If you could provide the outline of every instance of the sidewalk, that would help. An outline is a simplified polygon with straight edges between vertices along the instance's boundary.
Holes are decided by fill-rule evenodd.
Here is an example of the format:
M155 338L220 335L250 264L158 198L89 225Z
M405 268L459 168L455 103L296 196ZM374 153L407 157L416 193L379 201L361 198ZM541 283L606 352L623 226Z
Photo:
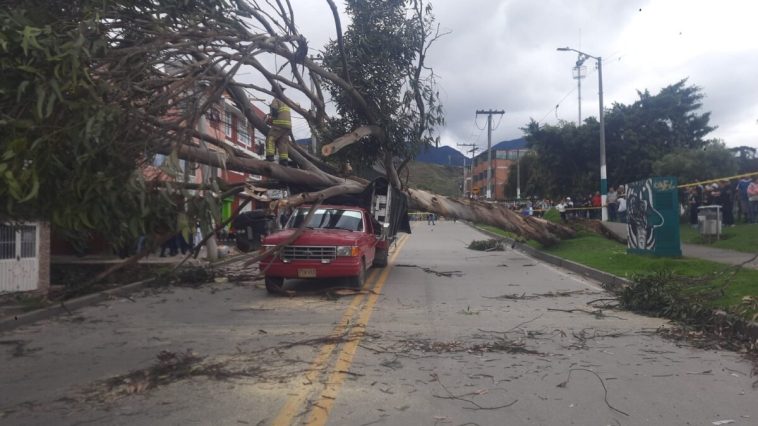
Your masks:
M689 244L681 243L683 257L688 257L712 261L732 265L739 265L753 258L755 256L750 254L731 250L716 248L703 245ZM606 227L622 238L627 238L627 224L612 222L602 222ZM758 258L744 265L743 266L753 269L758 269Z

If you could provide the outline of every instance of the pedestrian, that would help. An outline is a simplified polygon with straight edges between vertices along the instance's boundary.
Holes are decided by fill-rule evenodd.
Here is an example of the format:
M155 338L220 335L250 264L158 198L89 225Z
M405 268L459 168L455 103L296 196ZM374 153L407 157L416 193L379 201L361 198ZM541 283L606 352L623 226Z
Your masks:
M177 226L179 230L179 234L177 236L177 247L183 255L192 250L191 241L192 230L189 224L189 220L185 212L180 212L177 217Z
M166 241L161 245L161 249L159 257L166 257L165 251L168 250L171 257L178 255L177 240L178 234L173 235Z
M596 219L601 219L602 198L599 191L596 191L594 195L593 195L591 199L592 213L592 217Z
M622 223L627 223L627 201L624 193L619 193L617 200L617 212L618 220Z
M574 208L574 204L571 198L572 197L566 197L565 201L566 211L566 218L573 217L574 213L575 214L572 210Z
M562 222L566 222L567 220L566 212L567 208L567 204L565 199L561 199L557 205L556 204L556 208L558 211Z
M436 225L435 221L436 217L437 216L433 213L430 213L429 216L429 220L431 224L432 225Z
M758 176L754 176L752 183L748 186L747 190L748 198L750 205L750 214L751 212L750 223L754 224L758 222Z
M615 222L617 219L617 204L618 194L615 188L611 187L607 194L607 206L609 218L610 222Z
M290 138L291 126L291 115L290 108L282 101L278 97L285 89L276 84L272 86L272 91L275 95L270 105L270 112L267 117L266 121L270 126L266 141L266 161L273 162L275 154L278 150L279 156L279 164L285 166L289 164L288 145Z
M698 209L701 204L701 188L698 186L694 186L689 189L688 194L689 218L689 222L692 227L698 227Z
M717 200L718 204L721 205L722 209L723 224L730 227L734 225L734 217L733 213L734 199L734 186L730 185L728 181L725 180L719 183L719 196Z
M747 192L747 188L751 183L751 179L748 177L742 177L738 182L735 188L736 196L739 209L739 213L738 218L740 218L746 223L751 223L751 213L749 199Z

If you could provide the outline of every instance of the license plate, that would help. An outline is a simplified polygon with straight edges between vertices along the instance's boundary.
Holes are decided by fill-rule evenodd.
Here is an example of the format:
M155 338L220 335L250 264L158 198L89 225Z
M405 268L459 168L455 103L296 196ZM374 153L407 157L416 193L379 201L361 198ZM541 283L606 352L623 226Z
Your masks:
M301 278L315 278L316 276L316 269L310 268L300 268L302 269L298 269L298 277Z

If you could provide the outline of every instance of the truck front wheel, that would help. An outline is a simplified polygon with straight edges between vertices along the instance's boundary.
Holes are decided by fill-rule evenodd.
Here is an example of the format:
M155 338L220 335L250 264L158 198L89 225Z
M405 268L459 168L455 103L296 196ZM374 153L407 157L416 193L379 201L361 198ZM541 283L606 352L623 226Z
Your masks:
M372 265L378 267L383 267L387 266L388 262L388 249L381 249L377 248L376 250L374 259Z
M285 279L281 277L275 277L265 276L265 283L266 289L269 294L278 294L282 293L283 284Z
M351 277L350 284L354 287L360 289L364 286L366 275L366 269L365 260L361 259L361 266L360 271L358 276Z

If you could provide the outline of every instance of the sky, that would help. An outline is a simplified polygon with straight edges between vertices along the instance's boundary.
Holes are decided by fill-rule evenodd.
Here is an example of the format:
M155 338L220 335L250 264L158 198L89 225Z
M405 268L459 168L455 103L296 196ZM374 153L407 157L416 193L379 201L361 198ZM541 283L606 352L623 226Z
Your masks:
M487 145L486 116L476 116L475 110L506 110L504 116L493 116L492 144L524 135L521 129L532 119L544 124L556 124L559 120L576 121L578 117L577 81L571 76L578 54L558 51L557 47L570 47L603 59L604 104L607 109L615 102L629 104L638 99L637 90L648 90L654 95L664 87L688 77L688 84L699 86L705 95L701 112L711 112L711 124L719 127L707 137L721 139L730 147L745 145L758 147L758 0L573 0L432 0L434 13L442 30L451 32L432 47L427 63L437 75L447 123L439 132L442 144L465 150L457 144L473 143L485 150ZM292 0L299 31L317 48L336 35L326 0ZM598 74L593 60L588 60L581 90L582 119L598 114ZM307 137L307 125L294 123L296 137ZM347 17L343 16L343 30L347 25Z

